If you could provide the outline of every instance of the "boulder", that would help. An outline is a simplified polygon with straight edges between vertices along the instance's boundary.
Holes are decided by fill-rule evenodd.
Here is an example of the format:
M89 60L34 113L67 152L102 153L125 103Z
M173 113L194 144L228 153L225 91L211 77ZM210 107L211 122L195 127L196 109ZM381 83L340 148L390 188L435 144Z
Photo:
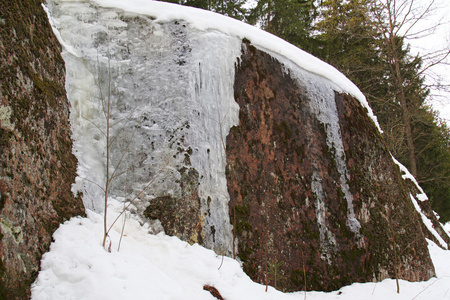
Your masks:
M242 56L236 68L235 97L240 106L239 125L232 128L227 140L227 179L230 198L230 216L238 249L237 254L243 262L244 270L256 281L269 284L286 291L307 290L319 290L330 291L355 282L380 281L386 278L399 278L412 281L427 280L434 275L434 268L429 255L420 217L410 198L411 190L402 177L399 167L393 160L377 128L359 101L345 93L315 93L307 82L308 76L294 76L279 60L247 43L243 44ZM333 87L317 77L314 82L316 89L324 91ZM334 119L340 135L334 140L330 128ZM318 109L318 102L327 101L335 110Z
M1 227L0 242L0 299L28 299L30 295L30 286L36 277L39 270L41 256L49 249L53 233L59 224L73 216L84 214L84 208L80 197L75 197L70 189L76 175L77 160L72 153L71 129L69 122L69 103L66 96L64 62L60 55L61 47L54 35L39 1L2 1L0 40L0 206L0 223Z
M429 211L422 214L420 189L412 180L404 178L407 171L390 155L371 111L357 87L335 69L278 38L237 21L197 9L176 6L151 0L140 8L117 2L113 8L94 1L72 2L49 0L49 12L65 46L63 55L67 68L67 93L73 107L72 123L78 158L87 178L80 186L89 209L102 213L101 191L96 184L105 178L105 141L99 129L106 124L101 107L101 91L111 91L111 118L117 126L112 129L111 161L120 173L111 190L111 196L131 204L130 210L155 233L162 230L183 240L213 249L219 254L233 256L242 261L244 269L253 280L287 291L308 290L330 291L354 282L379 281L389 277L414 281L427 280L435 274L425 238L433 238L446 248L448 241L438 233L439 222L434 220L434 229L427 221L436 217Z

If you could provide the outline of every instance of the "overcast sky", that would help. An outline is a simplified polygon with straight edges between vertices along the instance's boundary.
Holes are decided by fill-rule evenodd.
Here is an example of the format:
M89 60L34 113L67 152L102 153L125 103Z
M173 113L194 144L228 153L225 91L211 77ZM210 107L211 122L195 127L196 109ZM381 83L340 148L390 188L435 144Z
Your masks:
M415 25L417 31L428 28L432 29L419 39L409 40L413 51L419 52L421 56L427 56L425 55L439 49L450 49L450 0L434 0L433 10L429 16ZM441 117L450 125L450 91L439 91L432 88L432 95L430 99L434 108L439 111ZM427 84L434 84L436 79L440 79L440 83L450 85L450 65L441 64L430 69L432 70L426 74ZM414 0L418 9L423 11L433 0ZM450 63L450 57L446 60Z

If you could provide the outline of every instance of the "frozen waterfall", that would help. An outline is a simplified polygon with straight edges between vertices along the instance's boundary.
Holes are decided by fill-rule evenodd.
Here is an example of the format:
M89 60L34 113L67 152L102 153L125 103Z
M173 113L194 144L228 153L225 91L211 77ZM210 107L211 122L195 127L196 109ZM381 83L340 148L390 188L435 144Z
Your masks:
M180 195L180 186L176 183L180 177L178 170L187 164L199 171L198 193L200 197L202 214L207 215L204 226L208 232L214 231L214 237L206 237L205 246L215 249L230 245L231 235L228 212L228 195L225 174L225 140L231 126L238 124L238 106L233 97L234 64L240 53L240 38L215 31L200 32L182 21L157 22L153 18L116 9L102 8L89 1L70 2L60 1L48 1L48 10L55 28L65 49L62 54L66 64L66 86L69 99L72 105L71 119L75 144L74 150L79 162L79 175L76 188L83 192L86 209L102 212L102 188L105 181L106 121L101 102L110 96L112 107L111 120L111 174L117 167L118 173L123 173L115 182L112 194L125 199L129 193L136 194L152 181L149 187L134 205L139 214L143 211L153 197L168 195L175 196Z
M349 93L358 98L376 125L376 120L358 88L334 68L276 37L241 22L205 11L154 1L143 2L134 0L127 3L117 0L49 0L46 8L56 34L64 48L62 55L66 63L66 87L72 107L71 119L75 144L74 150L79 162L79 175L75 189L83 192L86 209L102 212L102 187L105 181L106 125L104 99L112 99L111 123L111 173L123 174L114 182L113 195L126 200L146 188L132 207L140 216L153 198L162 196L181 197L180 170L193 167L198 173L199 186L197 192L201 202L201 227L211 234L205 236L204 245L214 249L229 248L232 238L228 209L229 198L225 173L226 162L225 143L230 127L238 124L239 108L233 97L234 67L240 54L242 38L248 38L257 47L269 53L283 63L287 70L303 84L309 96L313 112L325 126L328 146L332 151L340 177L339 183L347 203L347 226L359 236L360 225L353 210L353 201L347 181L348 174L334 95L335 91ZM328 231L321 201L316 206L323 236ZM314 183L314 193L320 197L322 180L316 179Z

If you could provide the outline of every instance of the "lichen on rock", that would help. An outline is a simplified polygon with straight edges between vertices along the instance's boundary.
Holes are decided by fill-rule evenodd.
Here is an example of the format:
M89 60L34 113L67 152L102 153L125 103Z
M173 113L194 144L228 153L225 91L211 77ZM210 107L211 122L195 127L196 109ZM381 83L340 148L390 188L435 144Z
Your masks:
M239 63L236 67L235 98L240 106L239 125L232 128L227 139L227 178L230 197L230 217L238 247L238 256L242 259L244 269L252 279L262 283L277 284L277 288L288 291L304 290L306 281L306 289L330 291L355 282L379 280L396 275L405 280L426 280L434 275L434 268L430 259L418 216L409 198L409 192L376 127L359 101L349 95L336 92L338 88L331 82L301 69L287 59L259 49L244 40ZM278 280L269 272L275 263L277 267Z
M72 194L71 186L75 179L77 162L72 153L71 129L68 118L69 104L65 94L65 74L64 65L60 54L61 47L54 36L40 1L2 1L0 36L0 191L0 215L1 223L0 246L0 299L27 299L30 295L30 286L39 271L41 255L48 250L54 232L59 224L73 216L85 214L81 200Z

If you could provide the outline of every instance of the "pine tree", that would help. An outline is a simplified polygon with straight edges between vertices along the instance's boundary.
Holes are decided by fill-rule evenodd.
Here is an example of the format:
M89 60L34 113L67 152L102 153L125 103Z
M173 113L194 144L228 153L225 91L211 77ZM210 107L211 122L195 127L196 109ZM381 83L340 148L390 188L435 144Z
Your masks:
M334 66L352 80L362 91L367 97L370 103L375 102L380 99L384 98L386 87L384 80L386 71L383 66L380 56L380 41L376 23L373 17L373 13L377 8L375 0L356 0L352 1L334 0L327 0L322 2L320 9L319 21L315 24L316 38L316 48L312 50L313 54Z
M442 223L450 221L450 129L446 123L438 119L437 114L428 104L423 104L421 108L421 113L414 116L413 134L415 138L415 143L417 151L418 180L420 185L424 189L432 204L433 209L440 214Z
M172 3L199 8L219 13L239 20L244 20L247 12L245 8L243 7L246 1L244 0L160 0L162 1Z
M210 5L208 9L215 12L240 20L244 20L246 18L247 10L243 7L246 1L244 0L231 0L227 1L223 0L210 0Z
M256 25L264 30L274 34L283 39L307 51L311 51L314 46L314 42L311 38L312 24L315 18L316 12L316 8L313 0L259 0L254 8L250 12L247 19L249 23Z
M405 35L400 35L402 25L406 26L405 19L399 18L396 0L385 0L381 1L363 0L344 1L340 0L327 0L322 2L320 18L316 25L319 48L313 51L315 55L333 65L357 84L366 96L376 115L384 132L383 134L390 150L396 158L410 169L431 199L433 207L441 214L443 221L450 220L450 163L449 129L438 121L436 115L427 103L429 99L429 90L424 81L424 67L421 57L411 55L409 46L405 42ZM412 3L405 6L404 0L400 0L403 7L409 8ZM412 25L421 19L413 19Z

